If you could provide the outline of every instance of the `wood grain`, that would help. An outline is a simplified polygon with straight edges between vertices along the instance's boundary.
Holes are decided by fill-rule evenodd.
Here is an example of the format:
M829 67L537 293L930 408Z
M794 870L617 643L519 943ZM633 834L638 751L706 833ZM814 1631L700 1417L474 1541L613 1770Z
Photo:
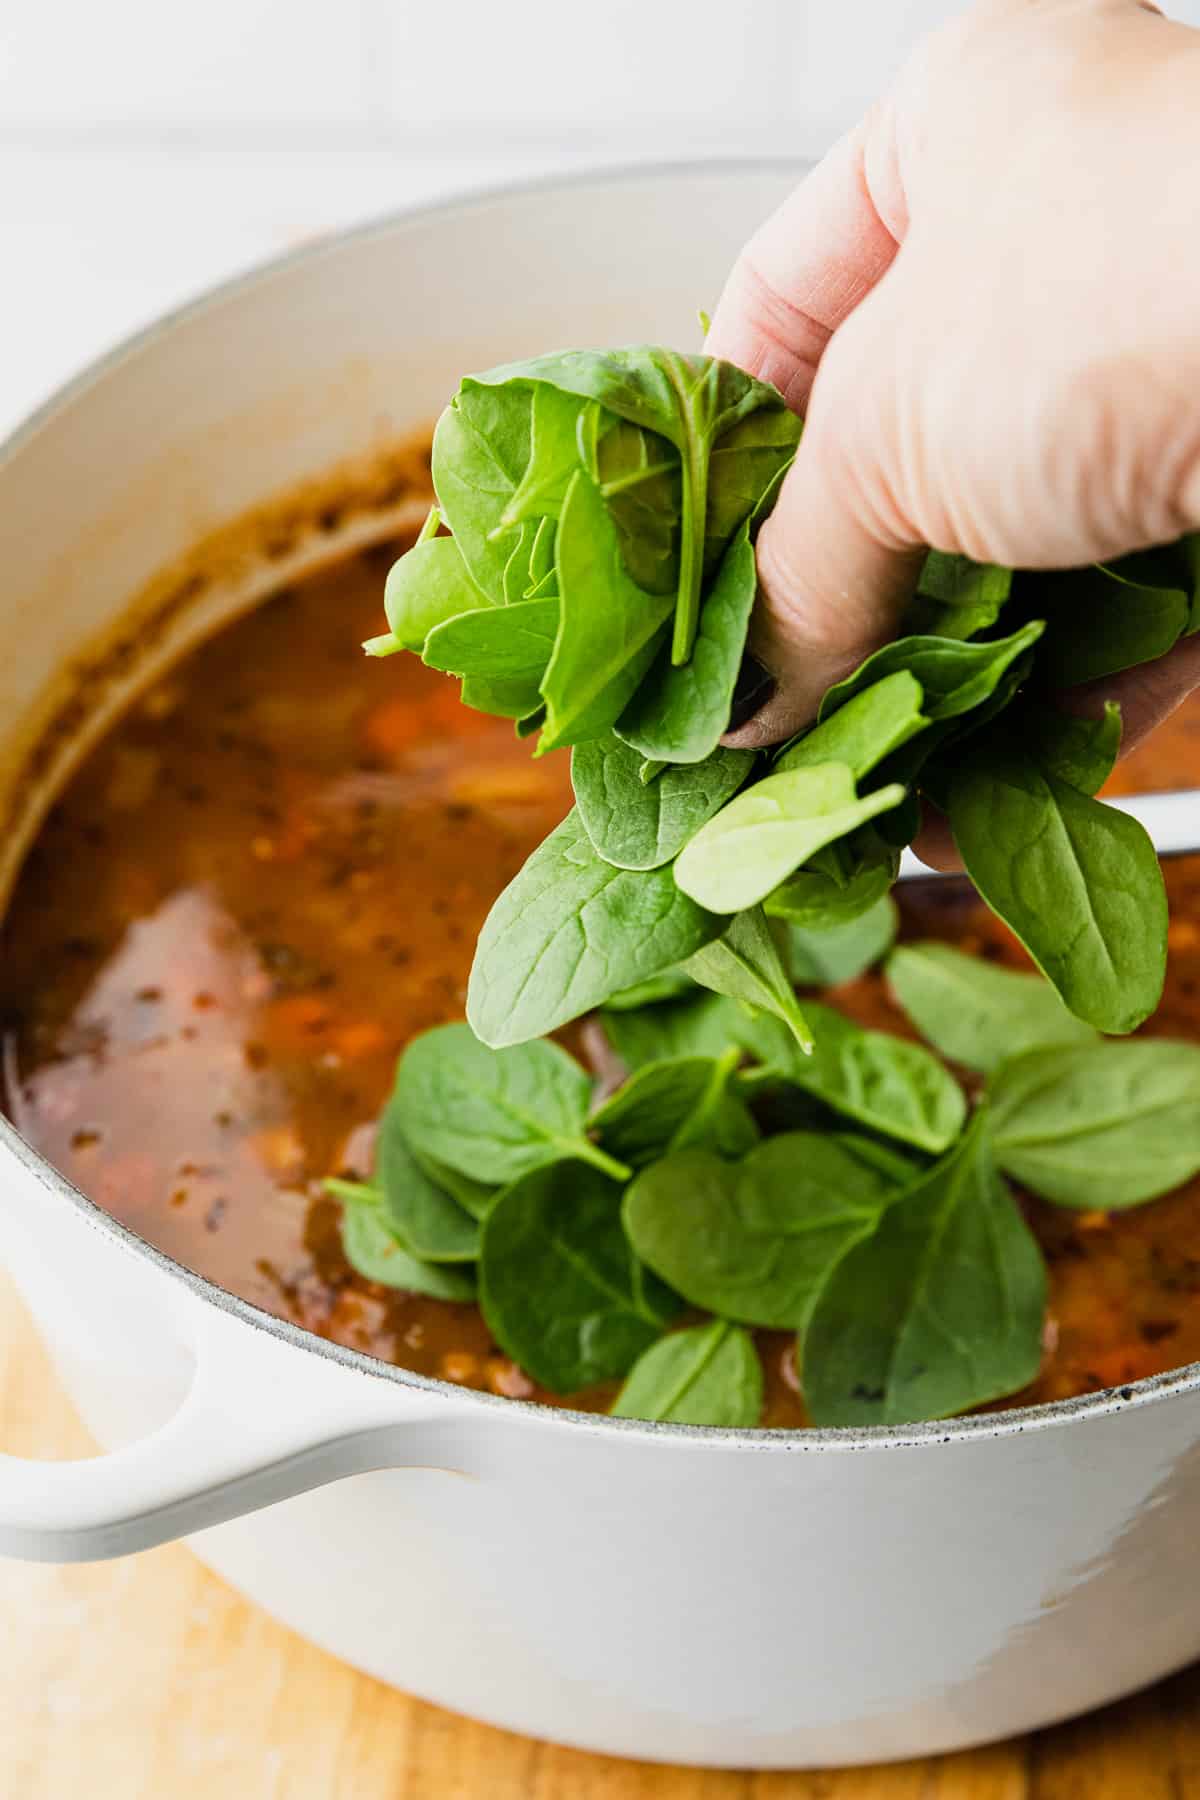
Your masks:
M0 1800L214 1800L608 1800L935 1800L1200 1800L1200 1666L1091 1718L975 1753L881 1768L797 1774L736 1774L631 1764L551 1747L480 1726L394 1692L328 1658L241 1600L179 1547L117 1562L61 1569L0 1562ZM12 1453L46 1457L85 1455L89 1446L10 1287L0 1284L0 1445Z

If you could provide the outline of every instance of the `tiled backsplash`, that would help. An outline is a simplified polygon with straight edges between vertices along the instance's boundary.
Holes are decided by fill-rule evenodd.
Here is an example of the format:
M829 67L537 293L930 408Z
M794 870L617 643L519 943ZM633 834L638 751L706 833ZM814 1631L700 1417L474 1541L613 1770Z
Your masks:
M724 147L774 145L812 154L857 115L919 35L960 8L964 0L609 0L294 0L6 0L0 11L0 136L59 133L131 136L151 132L225 141L233 134L259 138L306 132L360 143L434 134L449 148L480 141L618 143ZM1200 22L1200 0L1168 0L1168 11Z
M502 0L61 0L0 0L0 193L4 198L4 283L0 285L0 334L20 352L0 359L0 430L59 379L127 331L221 277L309 235L444 193L587 164L762 152L814 157L860 114L919 35L960 9L966 0ZM1200 25L1200 0L1167 0L1167 11Z

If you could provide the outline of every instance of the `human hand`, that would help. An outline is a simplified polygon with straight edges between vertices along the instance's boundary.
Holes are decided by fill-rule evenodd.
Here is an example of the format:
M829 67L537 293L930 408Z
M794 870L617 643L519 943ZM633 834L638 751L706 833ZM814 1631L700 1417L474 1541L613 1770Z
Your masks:
M1052 568L1082 564L1176 537L1200 523L1200 285L1191 254L1200 145L1200 35L1132 0L986 0L919 48L889 96L821 164L745 247L716 310L706 348L774 382L807 421L798 456L759 540L760 599L750 645L777 683L772 697L727 742L755 746L785 737L811 718L823 691L894 633L927 545L1010 566ZM1065 706L1088 712L1119 699L1128 750L1200 683L1200 636L1185 640L1166 657L1067 697Z

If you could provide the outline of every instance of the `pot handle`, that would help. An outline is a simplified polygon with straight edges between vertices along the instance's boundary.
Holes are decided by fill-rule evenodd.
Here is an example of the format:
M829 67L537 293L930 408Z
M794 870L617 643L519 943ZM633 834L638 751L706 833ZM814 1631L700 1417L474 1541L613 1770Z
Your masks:
M116 1451L81 1460L50 1462L0 1455L0 1555L56 1563L100 1560L136 1552L220 1523L356 1473L405 1466L445 1467L440 1455L447 1445L444 1410L419 1393L330 1362L253 1325L205 1306L194 1314L195 1373L182 1405L160 1429Z

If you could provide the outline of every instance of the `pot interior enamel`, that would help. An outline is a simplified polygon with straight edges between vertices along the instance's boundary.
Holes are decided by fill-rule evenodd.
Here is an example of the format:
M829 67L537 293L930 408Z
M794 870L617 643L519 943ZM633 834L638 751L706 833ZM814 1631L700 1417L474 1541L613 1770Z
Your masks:
M278 1440L284 1461L322 1439L322 1486L202 1532L197 1553L297 1630L386 1681L504 1726L618 1754L751 1767L818 1765L908 1756L998 1737L1095 1705L1172 1669L1200 1651L1200 1600L1186 1575L1200 1481L1200 1398L1189 1375L1035 1415L886 1434L737 1434L621 1426L456 1392L327 1348L276 1322L266 1329L104 1222L7 1129L5 1246L75 1399L103 1444L120 1444L161 1426L190 1392L196 1322L223 1319L211 1416ZM432 419L463 371L568 343L695 340L695 308L712 302L736 247L795 177L788 169L750 167L599 178L432 209L315 248L226 289L134 341L61 395L12 442L0 463L0 612L8 653L0 670L0 808L6 820L6 887L57 782L135 682L295 571L397 525L396 445Z

